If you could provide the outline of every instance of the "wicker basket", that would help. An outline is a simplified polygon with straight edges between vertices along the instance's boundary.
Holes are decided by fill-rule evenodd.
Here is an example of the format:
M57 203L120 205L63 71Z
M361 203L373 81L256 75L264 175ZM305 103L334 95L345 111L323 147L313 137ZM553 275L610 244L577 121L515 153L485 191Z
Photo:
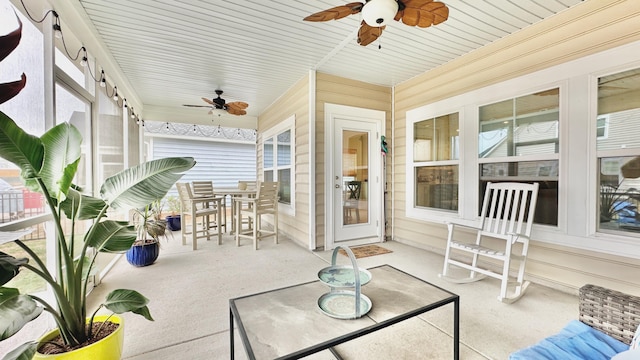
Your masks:
M584 323L621 341L629 345L640 322L640 297L630 295L591 284L587 284L580 288L579 293L579 320Z

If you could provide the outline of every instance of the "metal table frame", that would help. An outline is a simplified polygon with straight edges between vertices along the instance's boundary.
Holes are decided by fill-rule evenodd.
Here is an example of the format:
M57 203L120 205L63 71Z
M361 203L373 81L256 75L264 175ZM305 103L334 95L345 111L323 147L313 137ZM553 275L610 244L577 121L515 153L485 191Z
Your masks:
M371 318L374 324L353 331L347 332L339 336L276 358L278 359L298 359L320 351L328 349L340 360L340 356L332 349L332 347L384 328L443 306L449 304L453 303L454 307L453 342L453 359L459 360L459 296L444 289L423 280L417 278L390 265L382 265L369 269L372 273L377 269L386 267L398 272L407 277L418 280L429 287L437 289L450 295L447 297L415 308L386 320L378 322ZM319 283L321 281L313 281L236 298L229 300L230 312L230 359L235 359L234 336L234 319L237 324L237 328L249 359L256 359L256 358L249 339L236 303L242 299L268 297L269 293L280 292L315 283ZM376 308L376 299L372 296L373 307ZM362 317L364 318L369 317L370 313ZM351 320L339 320L342 321L353 321Z

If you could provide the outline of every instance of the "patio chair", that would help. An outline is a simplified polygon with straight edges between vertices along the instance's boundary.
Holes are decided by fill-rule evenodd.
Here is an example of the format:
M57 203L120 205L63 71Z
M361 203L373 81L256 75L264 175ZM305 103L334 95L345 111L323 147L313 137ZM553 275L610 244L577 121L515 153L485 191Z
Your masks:
M500 301L510 303L515 301L523 295L530 282L523 281L530 237L536 205L539 183L505 183L488 183L483 201L479 227L474 227L452 222L447 224L448 228L448 236L443 271L440 277L453 282L464 283L481 280L487 275L501 280L500 293L498 297ZM464 232L454 232L459 228L473 229L476 233L475 242L463 241ZM469 276L462 278L451 276L451 264L469 271ZM519 264L515 281L509 282L509 273L513 259ZM515 284L515 289L508 294L506 290ZM488 261L480 262L481 258ZM498 261L498 270L495 265ZM494 269L490 269L492 264ZM458 256L455 260L454 255Z
M213 182L204 180L205 181L192 181L191 185L193 193L195 197L215 197ZM223 227L226 233L227 228L226 225L227 221L226 206L226 202L223 195L221 205L221 216L222 218L220 226ZM207 204L203 202L203 206L207 206Z
M181 205L181 232L182 244L186 246L187 238L190 234L193 250L197 250L197 239L202 238L211 239L213 227L217 230L218 244L222 244L221 221L221 210L223 197L195 197L189 183L176 183ZM189 230L186 225L186 218L188 215L191 220L191 226Z
M348 181L346 185L347 185L347 189L343 207L344 215L344 224L355 223L360 223L359 200L361 195L361 191L362 181ZM355 214L355 222L353 221Z
M256 196L252 197L243 196L233 198L235 210L235 233L237 246L240 246L240 238L248 238L253 240L254 245L254 249L258 250L258 241L267 237L274 236L274 240L277 245L278 241L278 194L279 182L258 182ZM273 228L271 229L263 226L262 219L264 215L273 215ZM246 230L242 230L243 219L246 218L248 223L254 225Z
M255 190L257 187L257 181L251 181L243 180L239 180L238 183L238 188L244 190L246 189L251 190Z

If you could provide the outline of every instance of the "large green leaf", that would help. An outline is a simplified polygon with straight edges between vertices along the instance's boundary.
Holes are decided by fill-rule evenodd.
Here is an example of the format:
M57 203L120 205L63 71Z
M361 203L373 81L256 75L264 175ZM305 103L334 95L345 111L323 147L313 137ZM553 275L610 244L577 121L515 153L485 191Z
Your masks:
M18 347L5 355L2 360L31 360L35 354L37 350L38 344L37 342L32 341L23 344Z
M44 146L45 158L42 168L40 172L40 176L45 184L51 196L61 201L63 200L71 185L77 170L81 155L81 149L82 137L79 131L72 125L68 123L62 123L48 130L41 138ZM65 195L59 197L60 193Z
M21 168L21 176L26 179L35 177L40 171L44 157L44 146L40 138L26 133L10 118L0 110L0 156Z
M21 329L26 324L40 315L43 310L30 296L26 295L16 294L15 289L4 288L0 288L0 320L0 341L9 338Z
M85 256L84 258L74 260L74 268L77 268L79 262L82 262L82 279L86 279L89 276L96 275L98 270L96 266L91 266L91 259Z
M87 232L86 236L92 234L89 238L85 238L84 241L90 246L101 252L120 252L127 251L133 244L136 239L136 231L134 226L125 221L106 220L95 224L91 227L95 228Z
M117 314L121 314L130 311L143 316L148 320L154 321L153 320L147 307L149 300L137 291L124 289L118 289L109 293L104 304L105 308Z
M84 220L89 220L97 218L101 211L107 206L104 200L82 194L71 187L67 193L67 197L60 205L67 217L71 219Z
M139 315L143 316L146 319L151 321L155 321L154 320L151 315L148 306L144 306L133 310L130 311L132 312Z
M12 279L19 273L20 267L28 263L29 260L26 258L22 258L18 259L12 256L2 252L0 252L0 286L5 284Z
M149 161L134 167L125 170L106 179L100 191L102 197L111 207L118 208L129 206L135 208L139 208L151 203L156 200L164 197L169 190L182 176L184 171L187 171L195 165L195 160L190 157L174 157Z

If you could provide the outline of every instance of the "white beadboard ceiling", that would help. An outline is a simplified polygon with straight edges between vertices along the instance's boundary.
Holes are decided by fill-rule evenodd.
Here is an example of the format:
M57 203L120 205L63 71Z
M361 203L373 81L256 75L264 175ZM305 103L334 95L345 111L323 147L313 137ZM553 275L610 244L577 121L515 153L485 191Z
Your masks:
M359 13L342 19L316 23L301 20L307 15L336 6L348 4L348 0L79 0L82 6L115 59L143 102L145 110L163 109L154 113L169 113L174 119L158 119L164 121L212 122L206 108L185 108L183 104L206 105L200 97L215 98L215 89L223 89L226 101L243 101L248 103L247 116L257 117L282 94L311 70L385 86L393 86L578 4L583 0L442 0L449 8L449 19L441 24L427 28L412 27L394 21L388 25L379 40L365 47L357 44L356 37L361 17Z

